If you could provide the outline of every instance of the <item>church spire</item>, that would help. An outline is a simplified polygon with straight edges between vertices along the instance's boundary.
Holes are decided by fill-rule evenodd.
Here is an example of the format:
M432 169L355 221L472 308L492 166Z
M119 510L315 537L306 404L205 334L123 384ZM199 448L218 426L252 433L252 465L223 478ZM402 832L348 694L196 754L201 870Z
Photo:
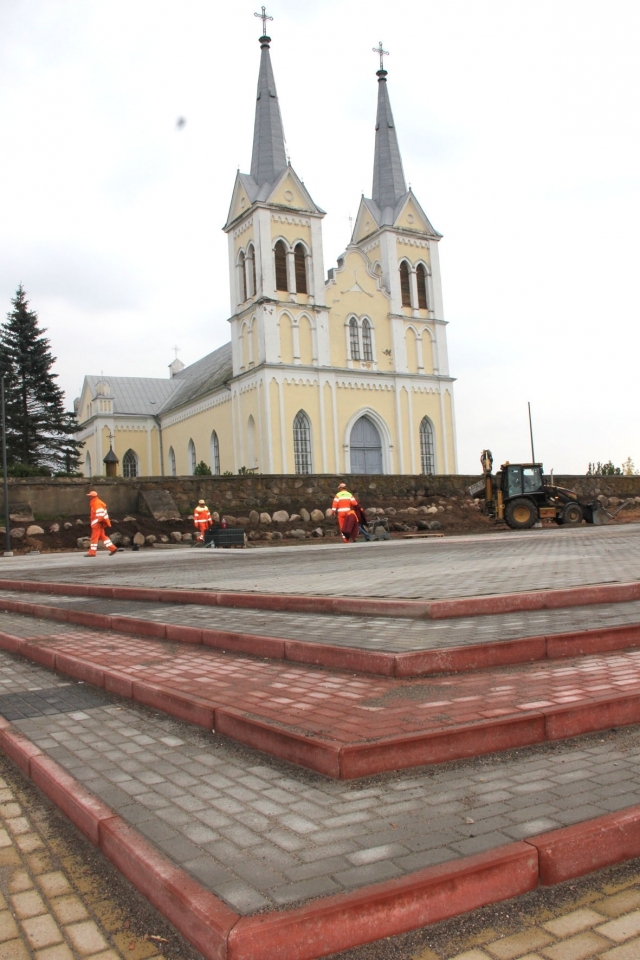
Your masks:
M372 198L378 205L381 211L388 207L394 208L401 197L407 192L403 169L387 87L387 73L383 64L383 56L389 53L383 49L381 41L378 47L372 49L380 55L380 68L377 72L378 82L378 97Z
M254 14L263 20L263 33L260 38L261 50L261 62L258 82L251 173L252 178L260 186L265 183L273 184L278 177L287 167L287 162L283 127L270 57L270 37L266 35L266 21L274 19L267 15L264 5L261 14Z

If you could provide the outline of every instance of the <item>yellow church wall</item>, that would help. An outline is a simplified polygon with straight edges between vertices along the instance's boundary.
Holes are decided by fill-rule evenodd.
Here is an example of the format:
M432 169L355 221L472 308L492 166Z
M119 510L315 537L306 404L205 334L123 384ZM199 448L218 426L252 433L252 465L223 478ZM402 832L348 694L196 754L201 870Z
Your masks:
M234 245L235 259L237 263L237 256L241 250L246 251L250 243L254 241L254 233L253 226L246 228L247 230L234 239Z
M351 251L345 255L343 268L336 272L336 283L327 289L327 299L330 307L329 322L331 361L332 366L345 367L348 359L345 325L352 314L358 317L367 316L372 320L375 336L375 353L374 360L380 365L384 358L384 350L392 350L391 329L388 320L389 302L386 296L378 290L376 278L369 273L368 264L362 253L355 251Z
M400 421L402 433L402 462L399 466L402 473L413 473L411 450L414 443L414 438L412 437L409 413L410 396L406 388L402 387L399 394L400 404ZM398 450L398 460L400 458Z
M418 373L418 348L416 335L412 327L407 327L405 333L405 337L407 357L407 368L410 373Z
M291 245L298 241L303 241L309 250L311 246L311 227L304 224L284 222L281 218L271 219L271 234L273 243L279 237L283 238ZM296 218L300 217L299 213Z
M303 382L287 383L283 384L285 438L287 462L287 473L295 473L295 464L293 434L293 426L294 418L300 410L304 410L309 418L311 425L312 453L312 472L322 472L322 454L320 409L318 389L317 383L305 382L302 375Z
M434 446L437 472L446 474L447 470L445 463L443 438L442 433L439 395L435 393L427 393L420 391L412 391L411 397L413 417L413 440L415 452L416 471L420 472L421 467L420 454L420 438L419 433L421 421L425 415L429 418L433 427L434 437Z
M275 473L283 473L283 469L281 449L280 398L278 384L276 379L272 378L269 384L270 410L271 414L272 457L273 469Z
M445 390L444 396L445 416L447 430L448 444L448 460L446 472L451 474L455 472L454 442L452 400L451 394L449 390Z
M261 429L261 411L259 407L257 386L237 394L239 426L242 434L242 452L238 444L241 461L240 466L244 466L248 469L254 468L259 472L266 472L266 451L263 451L263 443L264 433ZM250 426L251 418L253 422L253 432Z
M275 190L273 190L269 197L269 203L280 205L291 208L292 211L300 215L300 210L307 206L307 201L290 171L282 180Z
M170 475L169 451L173 446L176 459L176 475L189 475L190 469L188 458L188 443L192 438L196 451L196 459L198 463L202 460L213 470L214 466L211 460L211 440L212 430L216 431L219 443L220 465L221 472L234 469L233 434L231 419L231 402L227 401L210 409L198 413L187 419L163 428L162 433L162 440L164 460L164 475Z
M302 364L310 365L312 362L312 333L310 320L307 316L301 315L299 321L299 336L300 360Z
M280 354L281 362L285 364L293 364L293 331L291 317L288 313L282 312L279 317Z
M322 401L324 408L324 415L327 459L327 471L336 473L339 469L339 465L336 462L335 452L336 440L334 433L333 404L332 391L330 383L325 383L323 390Z
M350 419L357 413L366 413L368 409L375 411L385 423L391 437L394 449L392 462L389 466L389 472L403 472L398 463L398 442L396 426L395 392L391 390L364 390L338 386L336 390L336 396L338 427L338 448L340 460L338 471L345 470L343 446L345 441L345 432ZM385 439L382 435L384 448Z
M433 349L431 337L428 329L424 328L422 335L422 348L424 371L425 374L433 374Z

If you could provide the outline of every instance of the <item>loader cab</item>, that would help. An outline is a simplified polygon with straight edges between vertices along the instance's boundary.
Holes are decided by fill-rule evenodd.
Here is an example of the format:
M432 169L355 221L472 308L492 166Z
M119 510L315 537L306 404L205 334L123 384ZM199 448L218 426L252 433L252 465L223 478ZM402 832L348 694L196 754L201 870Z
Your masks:
M542 464L512 464L506 463L501 468L501 488L504 501L517 497L531 497L535 500L539 499L535 495L545 496L543 486L543 469Z

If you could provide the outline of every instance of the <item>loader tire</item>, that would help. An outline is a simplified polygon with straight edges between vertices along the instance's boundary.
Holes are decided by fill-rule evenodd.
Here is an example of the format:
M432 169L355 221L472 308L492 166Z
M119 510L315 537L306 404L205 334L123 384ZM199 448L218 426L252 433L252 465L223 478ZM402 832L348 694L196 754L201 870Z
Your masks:
M525 498L519 498L511 501L506 505L505 512L505 518L507 525L513 529L530 529L539 519L537 508L532 501Z
M581 505L578 503L570 503L565 506L562 515L562 524L566 526L576 526L581 525L583 518L583 511Z

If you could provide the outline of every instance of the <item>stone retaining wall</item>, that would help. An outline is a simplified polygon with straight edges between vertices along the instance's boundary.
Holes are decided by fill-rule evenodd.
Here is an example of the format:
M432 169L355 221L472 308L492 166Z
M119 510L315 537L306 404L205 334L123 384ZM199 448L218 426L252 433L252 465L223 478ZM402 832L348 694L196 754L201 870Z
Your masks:
M317 508L323 510L330 506L339 482L344 481L365 506L415 503L426 497L467 497L467 488L479 479L479 475L394 476L276 475L257 476L136 478L132 480L120 478L87 480L58 478L9 479L9 504L30 503L36 518L51 518L84 515L87 511L86 493L94 487L107 503L113 516L139 513L139 495L142 490L157 489L168 490L183 515L189 515L200 497L206 499L211 507L231 514L248 515L251 510L272 512L282 508L290 514ZM574 490L586 497L606 496L624 499L640 495L640 477L592 477L555 475L554 483Z

